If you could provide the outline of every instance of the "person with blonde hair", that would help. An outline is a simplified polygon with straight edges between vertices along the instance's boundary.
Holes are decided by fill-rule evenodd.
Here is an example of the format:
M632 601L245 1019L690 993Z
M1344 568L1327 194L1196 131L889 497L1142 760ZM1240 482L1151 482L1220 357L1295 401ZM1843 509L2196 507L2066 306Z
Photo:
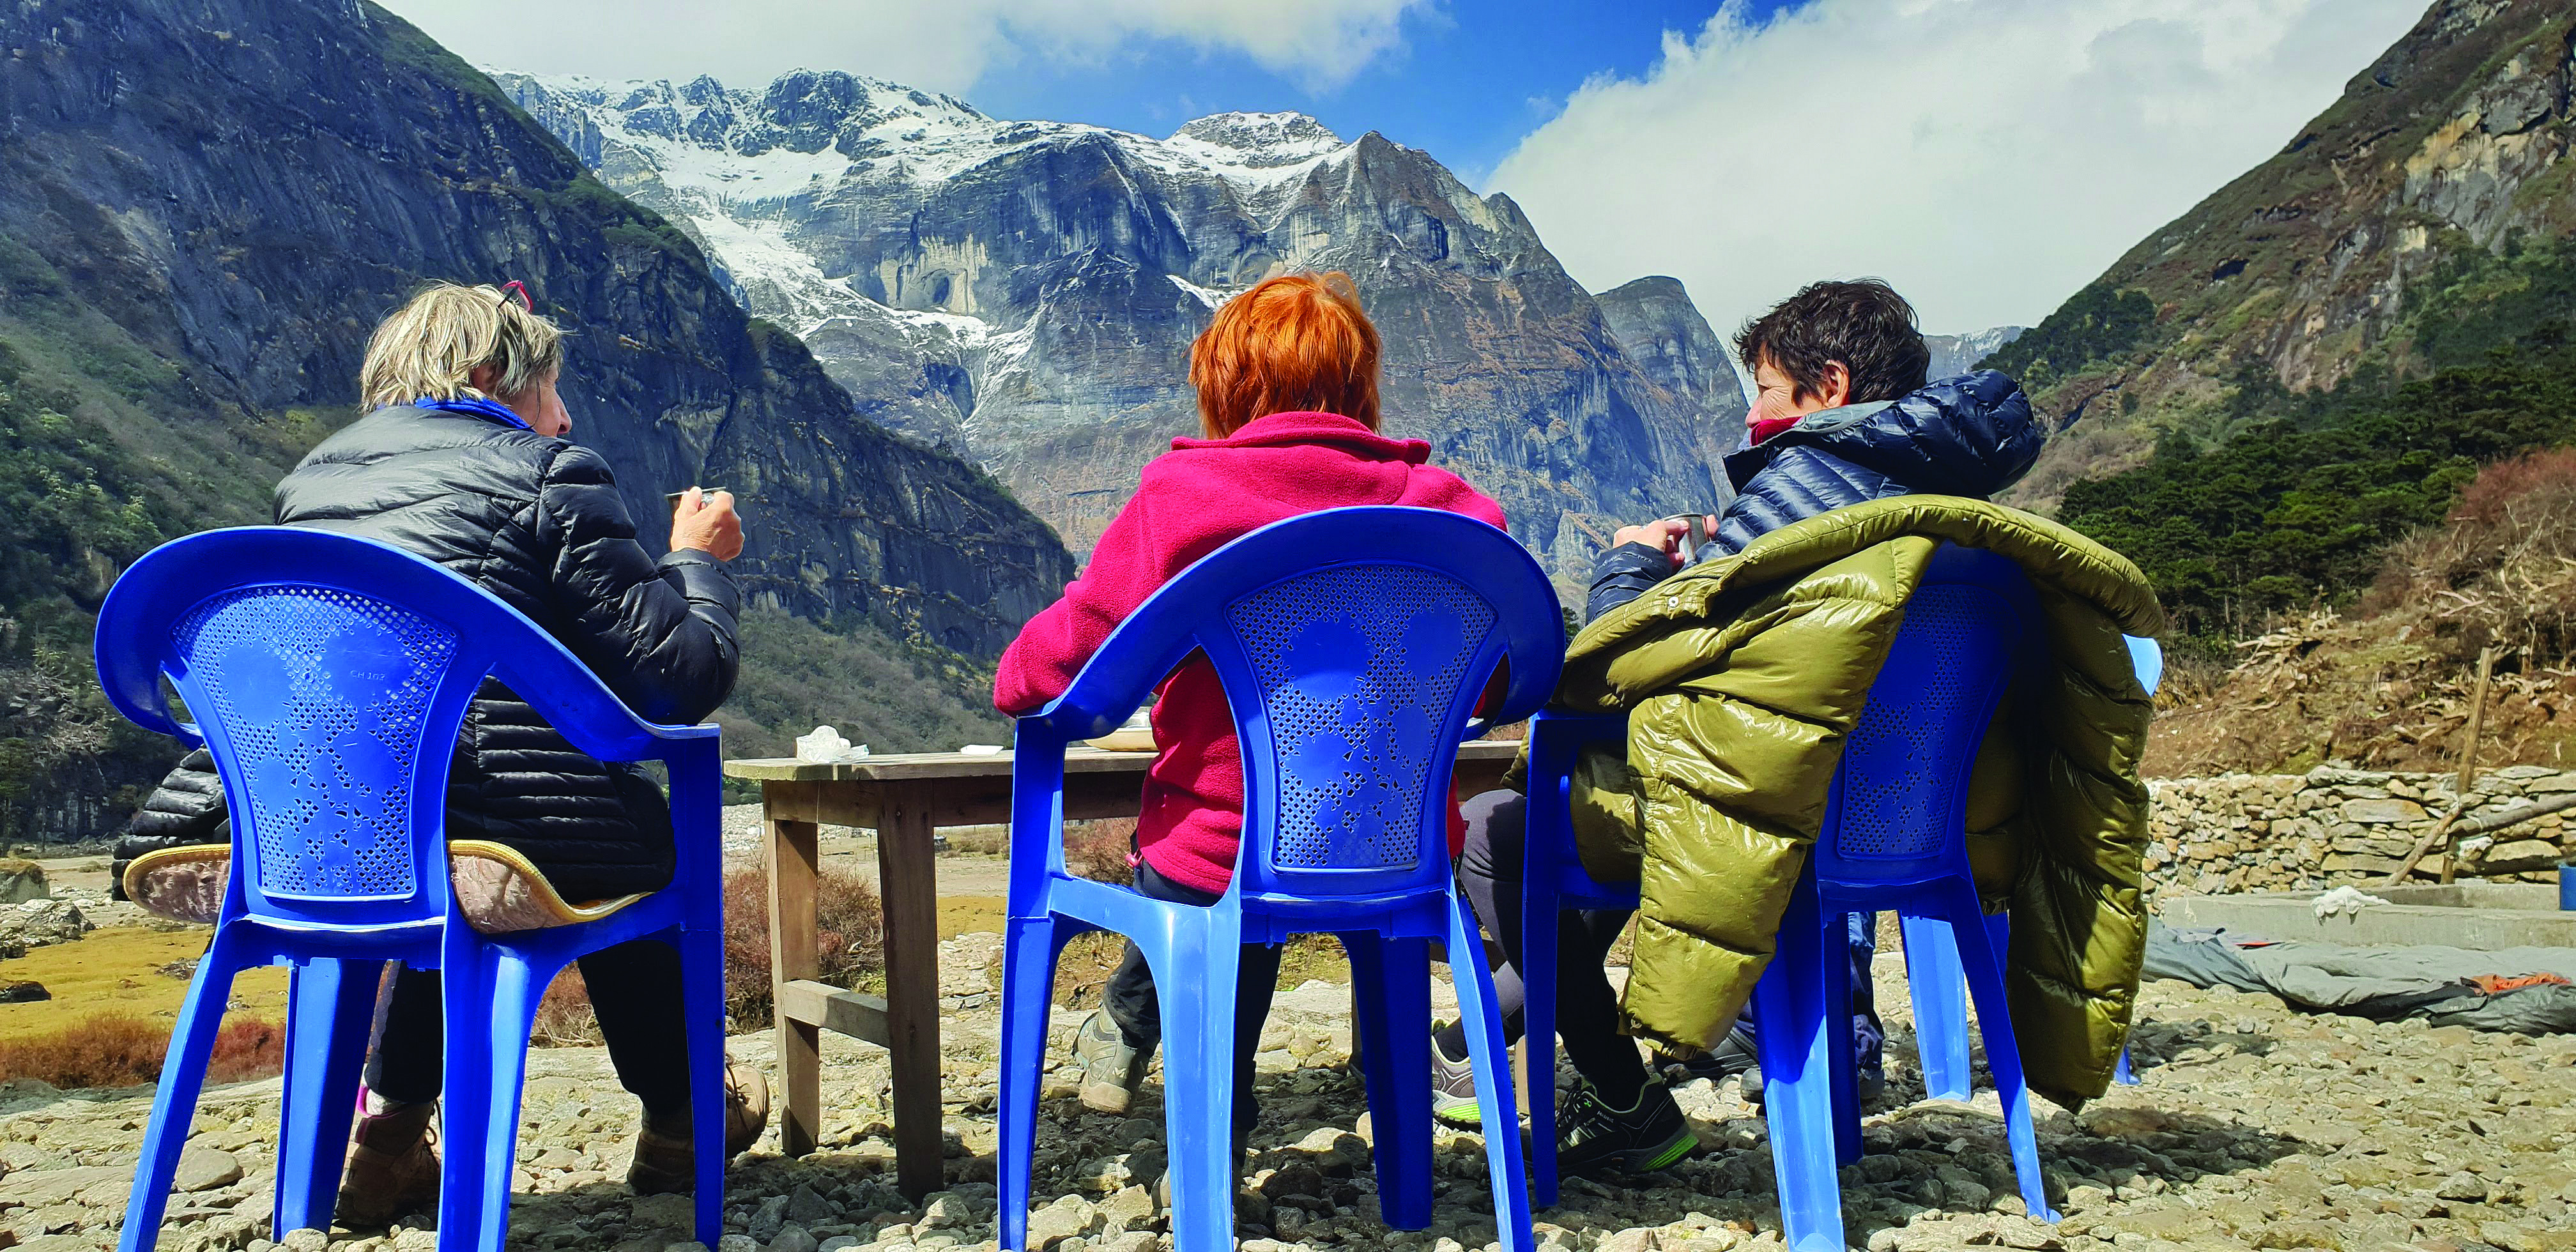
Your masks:
M1117 625L1187 566L1238 536L1300 514L1343 506L1398 505L1443 509L1504 526L1502 509L1453 473L1429 465L1429 444L1379 434L1379 338L1346 274L1275 276L1228 300L1193 346L1189 365L1203 437L1174 439L1171 452L1144 466L1136 492L1103 534L1080 578L1026 626L999 662L994 703L1006 714L1029 712L1058 697ZM1226 891L1236 866L1244 807L1243 772L1228 704L1211 663L1197 656L1164 680L1151 718L1158 757L1148 771L1136 835L1135 890L1153 898L1208 905ZM1123 1113L1162 1032L1158 998L1144 957L1132 943L1075 1043L1084 1104L1100 1112ZM1275 987L1280 950L1258 945L1245 949L1239 985L1234 1119L1238 1142L1256 1117L1251 1062Z
M437 562L506 601L564 643L644 719L667 724L700 722L727 697L737 676L739 591L726 566L744 544L730 494L689 489L672 518L664 557L644 549L606 460L571 441L572 421L562 397L563 335L515 282L502 287L430 283L382 321L370 338L358 381L364 415L314 448L276 488L276 521L374 538ZM589 900L660 889L674 873L674 834L664 793L637 768L585 757L504 685L487 680L466 716L449 782L449 836L499 842L521 853L569 900ZM368 1226L435 1209L439 1166L431 1129L441 1080L439 980L436 971L399 970L384 996L337 1214L343 1225ZM639 1194L690 1190L694 1182L678 954L665 944L641 940L580 958L579 966L620 1082L642 1102L644 1118L627 1181ZM145 807L156 843L220 841L223 799L202 753L190 757ZM765 1125L768 1095L756 1069L729 1066L727 1151L745 1150Z

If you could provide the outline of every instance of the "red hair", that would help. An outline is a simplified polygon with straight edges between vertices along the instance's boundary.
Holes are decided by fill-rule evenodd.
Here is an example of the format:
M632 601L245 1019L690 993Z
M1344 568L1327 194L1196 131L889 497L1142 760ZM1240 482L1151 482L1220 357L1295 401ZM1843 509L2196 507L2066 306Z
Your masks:
M1189 377L1195 390L1205 436L1224 439L1254 419L1277 412L1312 411L1342 414L1377 429L1380 340L1348 275L1338 271L1319 274L1291 274L1269 278L1220 306L1211 325L1193 344Z

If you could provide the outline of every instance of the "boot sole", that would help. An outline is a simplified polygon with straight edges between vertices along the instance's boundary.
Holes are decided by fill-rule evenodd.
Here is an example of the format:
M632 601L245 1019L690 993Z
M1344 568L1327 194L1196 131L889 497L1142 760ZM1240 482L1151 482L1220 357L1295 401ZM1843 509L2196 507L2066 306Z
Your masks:
M1134 1094L1131 1089L1106 1082L1088 1082L1079 1088L1079 1100L1086 1109L1103 1114L1124 1115L1131 1109Z

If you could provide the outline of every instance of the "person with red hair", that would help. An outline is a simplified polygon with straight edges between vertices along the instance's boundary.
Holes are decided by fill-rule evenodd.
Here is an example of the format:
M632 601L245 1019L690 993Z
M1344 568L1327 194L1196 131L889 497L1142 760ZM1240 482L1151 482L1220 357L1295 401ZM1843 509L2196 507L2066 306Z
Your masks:
M1115 627L1179 572L1235 538L1287 517L1343 506L1398 505L1443 509L1505 526L1500 506L1449 472L1429 465L1429 444L1379 434L1380 341L1347 274L1334 273L1273 276L1226 302L1192 347L1190 370L1204 437L1174 439L1171 451L1144 467L1136 492L1102 535L1087 566L1060 600L1034 617L1001 657L994 704L1005 714L1027 714L1059 696ZM1228 702L1207 659L1195 656L1163 681L1151 716L1157 757L1148 771L1136 835L1135 890L1154 898L1209 905L1225 892L1236 866L1244 801L1243 772ZM1083 1103L1097 1111L1123 1114L1160 1035L1159 1003L1143 956L1131 942L1096 1011L1076 1036ZM1251 1062L1276 984L1279 949L1249 944L1240 965L1234 1121L1238 1146L1255 1117Z

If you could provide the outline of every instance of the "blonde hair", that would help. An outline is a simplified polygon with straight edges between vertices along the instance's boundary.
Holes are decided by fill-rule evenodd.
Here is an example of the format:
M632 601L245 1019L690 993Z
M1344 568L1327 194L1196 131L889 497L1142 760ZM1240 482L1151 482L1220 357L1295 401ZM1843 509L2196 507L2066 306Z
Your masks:
M362 406L367 409L406 405L420 398L511 400L557 374L562 363L561 329L523 307L520 296L489 285L469 286L433 281L380 323L370 338L359 379ZM489 367L496 375L491 395L472 386L469 376L477 367Z

